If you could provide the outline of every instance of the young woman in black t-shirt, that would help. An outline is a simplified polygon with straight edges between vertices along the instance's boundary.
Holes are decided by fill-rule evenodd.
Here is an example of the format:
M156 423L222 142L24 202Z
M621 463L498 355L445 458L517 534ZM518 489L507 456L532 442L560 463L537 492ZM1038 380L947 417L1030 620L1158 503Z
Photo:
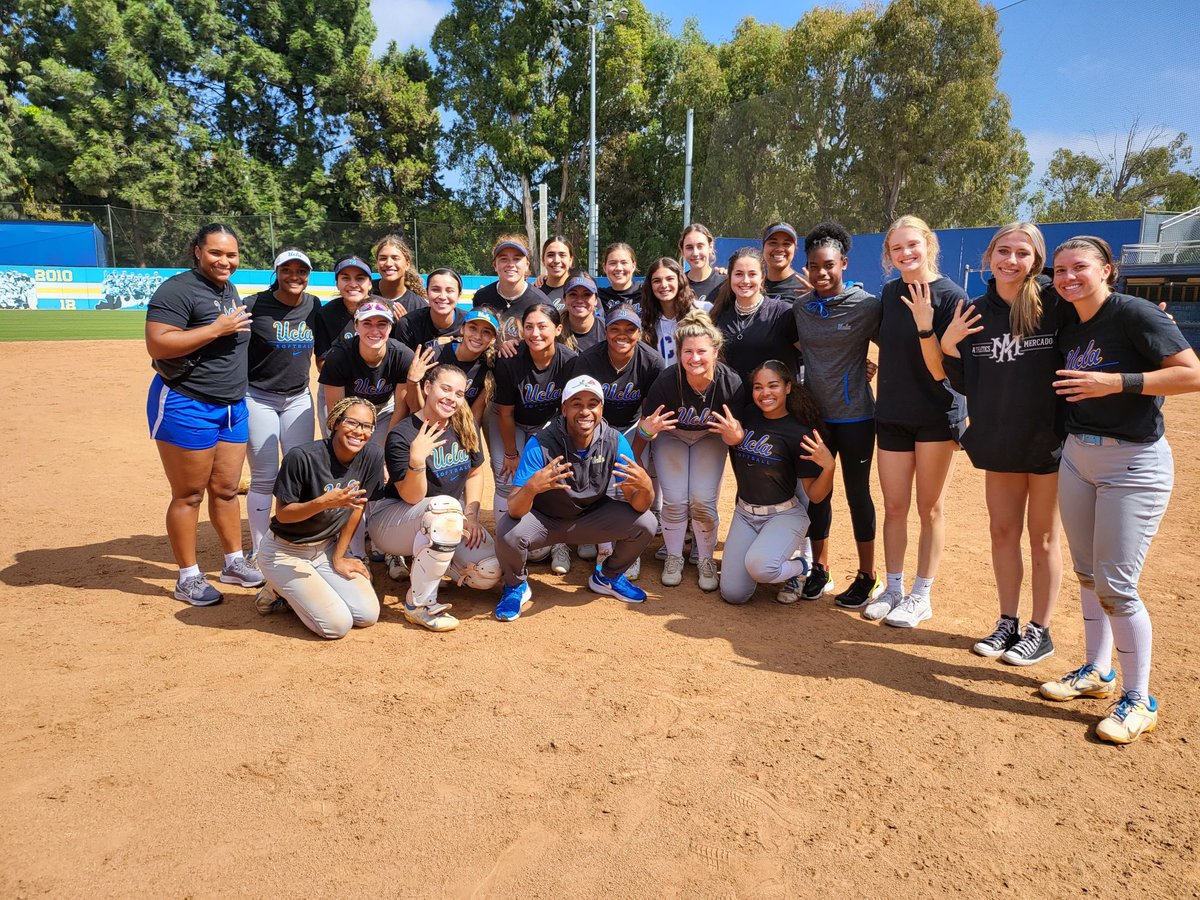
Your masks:
M713 235L707 227L698 223L691 223L683 230L679 242L679 248L682 260L689 265L686 275L688 285L691 289L695 306L707 312L711 309L717 290L726 277L724 272L714 268L715 255Z
M438 601L438 587L444 575L475 589L488 590L499 584L500 567L495 555L493 538L479 522L484 456L478 427L466 402L466 374L455 365L436 365L423 378L424 405L389 433L386 446L386 462L390 480L384 499L372 507L368 526L373 545L389 554L412 556L410 587L403 606L405 618L433 631L452 630L459 621L448 614L449 605Z
M879 476L885 507L883 538L887 581L884 592L863 609L864 618L911 629L932 616L930 593L945 541L943 502L956 448L955 433L966 413L962 397L951 389L942 369L939 342L965 292L936 268L939 247L936 235L921 218L905 215L894 222L885 234L883 253L885 269L896 268L901 276L887 283L882 290L876 416ZM916 579L910 592L905 593L903 568L908 539L908 514L915 489L920 526Z
M578 352L583 352L605 341L605 326L604 317L598 310L597 288L595 282L584 272L575 272L565 284L561 306L565 313L563 337L565 343Z
M499 280L476 291L472 301L473 308L489 308L494 311L501 325L501 337L502 355L511 355L522 338L521 318L530 307L540 303L550 303L549 299L539 290L527 281L530 271L528 243L522 235L506 234L500 236L493 248L493 265Z
M474 309L465 314L459 339L452 343L434 348L425 348L417 354L409 370L409 408L414 409L424 406L424 396L419 389L427 371L435 365L450 364L462 369L467 378L466 401L477 424L482 424L488 402L494 392L493 381L499 325L491 309Z
M408 313L395 324L394 336L398 341L416 352L427 347L436 347L450 343L457 337L464 315L457 307L462 288L461 278L455 270L443 267L432 271L427 277L426 307Z
M165 518L168 535L179 572L174 592L176 598L196 606L213 605L224 598L201 574L195 555L200 502L207 491L210 517L226 557L220 581L254 588L262 583L262 575L243 558L238 487L248 441L246 394L251 317L230 280L239 263L239 242L233 231L223 224L204 225L190 245L193 268L163 281L149 302L144 341L157 373L152 381L147 402L147 418L173 495Z
M751 600L758 584L783 584L778 600L787 604L799 599L809 565L804 558L793 558L808 533L809 519L805 504L795 496L798 480L811 500L822 501L831 491L835 462L820 436L821 418L814 400L803 386L796 383L788 364L770 359L750 372L752 402L739 417L725 407L722 414L712 414L719 435L728 447L737 487L734 516L725 543L720 579L721 597L728 603L741 605Z
M742 380L734 370L718 360L724 337L704 312L694 309L679 323L676 334L680 362L665 369L651 387L644 402L642 415L633 449L640 456L645 441L653 441L652 456L664 499L661 524L667 555L662 574L663 585L672 586L680 584L684 567L683 544L689 517L693 526L698 557L699 585L702 590L715 591L719 587L718 570L714 557L719 521L717 500L727 452L711 415L727 406L735 416L740 415L746 399Z
M371 248L379 278L373 285L373 291L393 305L394 314L399 320L409 313L427 307L426 293L422 280L413 263L413 254L405 238L401 235L392 233L385 236Z
M549 237L542 243L541 254L542 271L534 284L558 309L564 309L563 299L565 291L565 285L575 266L575 255L573 246L567 238L557 234Z
M791 302L811 290L811 284L792 267L799 241L798 232L787 222L774 222L765 227L762 234L762 251L766 266L762 289L764 294Z
M291 249L283 251L275 260L275 281L268 289L253 297L247 305L253 314L249 359L249 384L247 394L250 484L246 500L252 555L267 532L271 510L271 499L281 457L298 445L312 441L315 429L313 399L309 384L316 318L320 301L307 291L312 263L302 251Z
M799 372L797 349L797 327L791 301L768 295L764 286L765 262L762 252L752 247L742 247L729 258L727 279L718 291L710 313L712 320L724 335L724 359L746 382L749 374L764 359L777 359L786 362L795 374Z
M641 286L642 328L642 339L660 354L667 365L673 365L677 360L675 333L677 325L695 306L691 283L675 260L664 257L654 261L647 270L647 274Z
M633 282L637 269L637 259L633 249L629 244L622 242L614 242L606 247L602 255L602 268L609 281L609 286L599 288L599 298L604 312L621 305L630 305L640 314L641 291Z
M314 356L318 372L322 370L327 356L334 346L352 340L355 334L354 315L359 305L366 301L371 291L371 272L368 264L356 256L338 261L334 268L335 286L338 292L338 297L327 302L318 311L316 327L314 331ZM323 391L317 390L317 416L322 435L326 437L327 408Z
M264 615L290 607L311 631L330 640L343 637L354 627L368 627L377 621L380 609L367 564L349 553L351 540L362 521L366 504L383 496L383 450L369 441L375 425L375 405L349 396L333 405L326 424L330 437L294 448L285 456L275 486L275 513L258 555L268 584L256 597L256 608Z
M1052 700L1112 696L1116 678L1110 668L1113 645L1121 661L1121 696L1097 727L1098 738L1125 745L1158 725L1158 702L1149 689L1152 641L1151 619L1138 591L1142 565L1170 498L1174 477L1173 456L1164 436L1163 397L1200 390L1200 361L1169 316L1148 302L1112 291L1118 268L1107 242L1087 236L1070 239L1054 250L1054 289L1075 308L1079 321L1064 323L1057 336L1065 361L1053 386L1067 402L1066 439L1059 476L1059 499L1064 529L1080 585L1088 657L1083 667L1041 687L1042 694Z

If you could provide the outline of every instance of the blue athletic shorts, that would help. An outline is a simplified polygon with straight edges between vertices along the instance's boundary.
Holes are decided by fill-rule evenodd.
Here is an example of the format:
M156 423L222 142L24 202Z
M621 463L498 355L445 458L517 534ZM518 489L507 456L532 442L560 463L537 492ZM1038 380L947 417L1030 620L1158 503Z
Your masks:
M147 404L147 417L151 437L189 450L211 449L217 442L244 443L248 442L248 411L244 398L233 405L214 405L193 399L169 388L160 376L156 375L151 383Z

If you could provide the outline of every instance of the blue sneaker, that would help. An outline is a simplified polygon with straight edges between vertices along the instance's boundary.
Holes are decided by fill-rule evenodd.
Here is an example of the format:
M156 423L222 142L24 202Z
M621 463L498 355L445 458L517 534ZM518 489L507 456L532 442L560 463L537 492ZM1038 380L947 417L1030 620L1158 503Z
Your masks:
M501 621L514 621L531 605L531 591L526 581L513 586L505 586L500 600L497 604L495 610L495 617Z
M635 585L623 574L611 578L603 574L600 566L597 566L589 579L588 586L595 593L610 596L629 603L639 603L644 602L647 596L646 592Z

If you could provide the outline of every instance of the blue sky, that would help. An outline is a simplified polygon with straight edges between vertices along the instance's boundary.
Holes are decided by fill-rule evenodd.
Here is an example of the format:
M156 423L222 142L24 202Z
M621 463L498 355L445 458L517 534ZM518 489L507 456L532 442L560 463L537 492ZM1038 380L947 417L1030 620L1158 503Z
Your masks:
M995 0L1000 12L1004 55L999 86L1012 100L1014 125L1024 133L1034 165L1035 180L1058 147L1095 152L1096 139L1108 150L1138 116L1144 129L1161 125L1170 136L1183 130L1196 148L1195 165L1200 165L1200 2L1193 0L1037 0ZM808 9L821 4L806 1L744 0L733 5L725 0L646 0L649 9L668 18L676 34L686 17L697 17L706 36L713 41L727 40L742 17L790 26ZM426 48L435 24L451 5L441 0L372 0L382 45L389 39ZM861 4L845 1L839 5L852 8Z

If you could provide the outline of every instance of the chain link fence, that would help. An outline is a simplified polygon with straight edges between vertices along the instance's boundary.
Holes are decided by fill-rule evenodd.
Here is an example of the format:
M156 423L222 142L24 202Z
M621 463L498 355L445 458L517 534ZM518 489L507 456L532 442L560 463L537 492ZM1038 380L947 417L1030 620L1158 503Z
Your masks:
M0 202L0 220L27 220L84 222L94 224L106 237L108 258L101 263L115 267L183 267L190 264L186 250L193 236L205 223L220 222L229 225L239 235L242 269L270 269L275 256L284 248L297 247L307 252L317 269L331 269L337 260L354 254L369 260L372 245L386 233L401 233L414 251L416 269L425 272L447 265L466 275L490 271L490 247L494 236L476 228L412 218L400 222L376 224L326 220L299 220L270 215L223 215L200 211L171 211L136 209L114 205L86 205Z

